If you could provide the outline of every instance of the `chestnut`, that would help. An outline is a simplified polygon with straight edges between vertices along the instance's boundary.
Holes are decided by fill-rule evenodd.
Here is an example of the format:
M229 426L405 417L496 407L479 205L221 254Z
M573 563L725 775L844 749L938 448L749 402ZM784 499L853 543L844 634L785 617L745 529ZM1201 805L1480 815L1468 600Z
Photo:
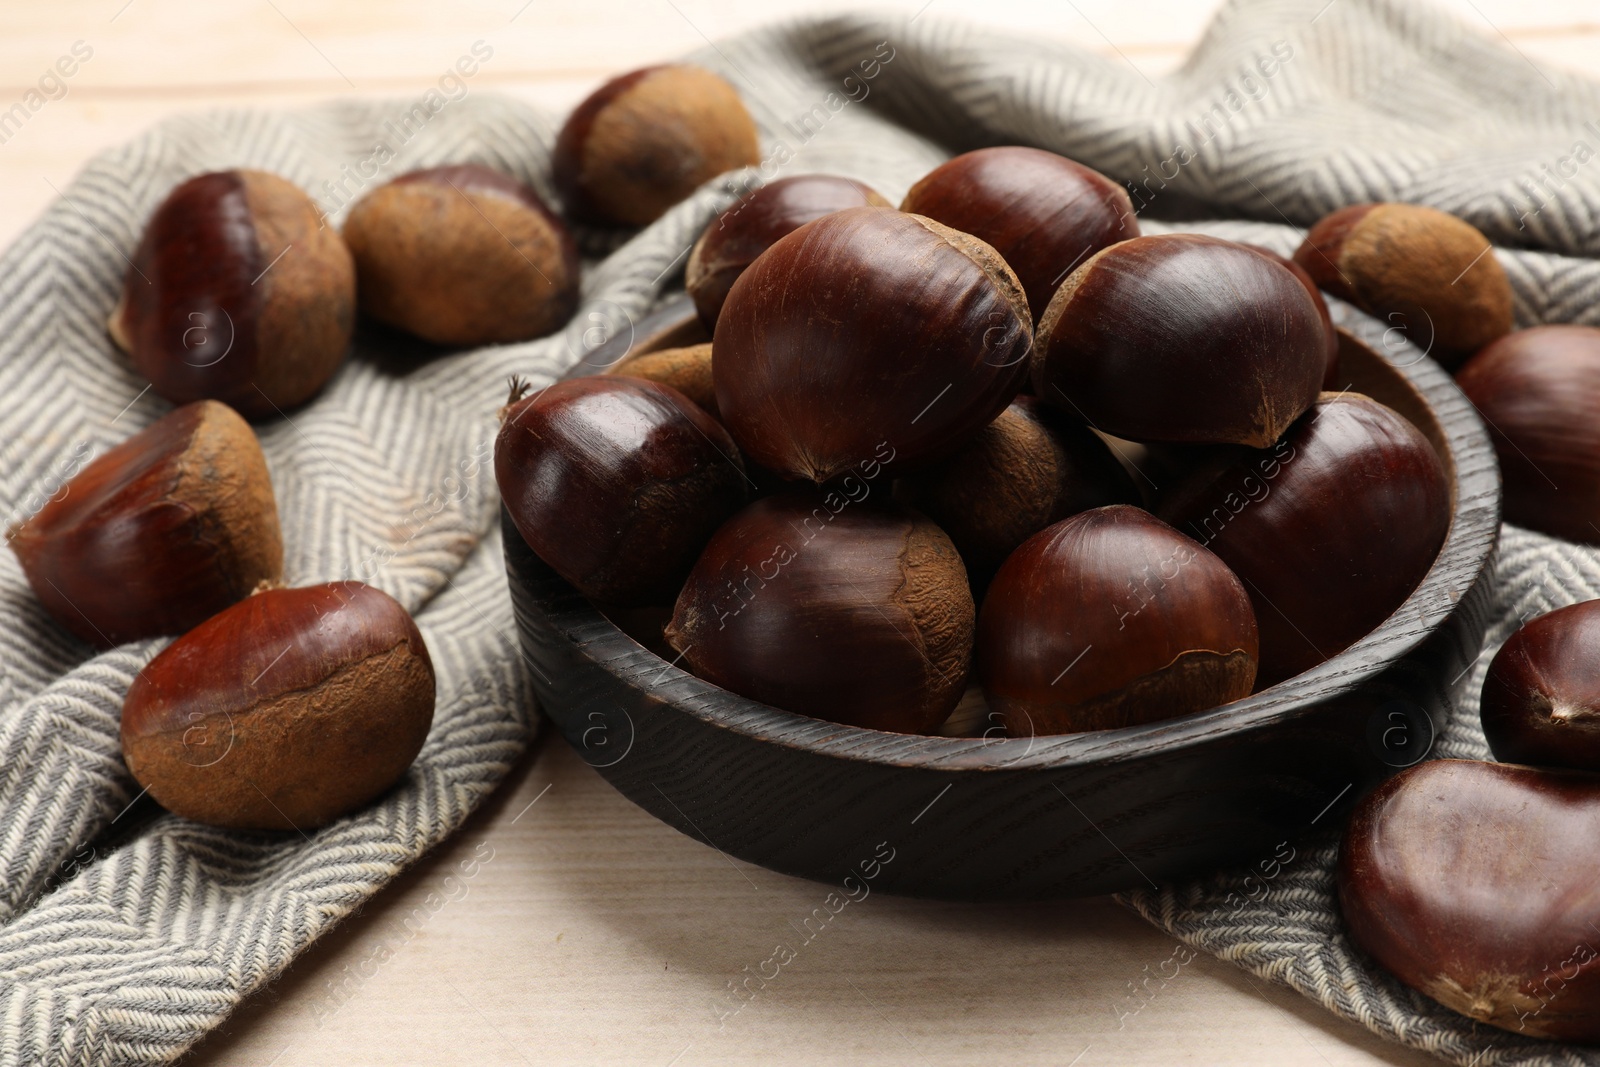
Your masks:
M1309 293L1288 270L1240 244L1192 233L1136 237L1096 252L1062 283L1039 322L1033 366L1034 393L1107 433L1137 441L1270 446L1316 399L1325 373L1327 340L1320 315Z
M928 217L990 243L1016 273L1025 290L1034 321L1042 316L1053 294L1074 268L1105 246L1139 236L1137 219L1125 188L1096 171L1055 153L1024 146L1004 146L979 149L958 156L935 168L911 187L900 209Z
M706 329L713 329L732 284L755 259L780 238L807 222L845 208L868 206L891 206L877 191L851 179L821 173L781 178L746 194L709 225L693 247L686 268L686 288Z
M122 707L121 744L129 772L167 811L224 828L311 830L364 805L393 785L413 762L430 729L435 702L435 676L427 648L408 612L388 595L363 583L344 581L306 588L264 590L212 617L170 644L135 677Z
M928 733L950 715L965 690L971 656L974 610L963 563L948 537L926 517L891 503L852 498L841 491L800 490L760 499L735 515L714 535L684 585L665 636L696 675L733 692L782 709L835 722L893 732Z
M571 317L578 299L579 261L576 247L565 227L531 188L487 166L467 164L415 170L373 190L353 206L342 231L355 261L361 310L375 319L439 345L470 347L527 340L555 331Z
M1175 493L1172 503L1160 509L1162 517L1212 550L1243 579L1255 608L1261 639L1259 682L1270 685L1315 666L1359 640L1399 607L1432 565L1450 524L1450 494L1444 467L1428 440L1397 412L1361 394L1327 394L1273 446L1245 454L1212 476L1207 484Z
M1298 263L1263 246L1251 244L1244 246L1265 256L1291 272L1311 296L1319 314L1326 337L1326 361L1322 387L1326 391L1337 391L1340 387L1338 371L1339 337L1335 329L1329 309L1320 289L1307 271Z
M712 368L712 347L709 342L690 346L661 349L629 358L613 366L606 373L648 379L674 388L714 417L718 415Z
M261 449L252 428L226 404L207 400L182 406L92 461L35 515L7 533L9 542L38 598L53 618L82 641L104 648L143 638L182 633L249 594L260 584L281 579L283 552L273 489Z
M1508 278L1492 252L1488 238L1469 223L1442 211L1418 205L1395 203L1354 204L1325 216L1313 226L1293 257L1321 288L1402 330L1411 342L1451 369L1470 353L1509 332L1512 327L1512 294Z
M714 73L693 65L672 64L648 67L615 77L596 90L572 112L558 135L552 159L554 179L571 216L593 223L641 227L655 220L705 182L722 173L760 162L756 125L733 87Z
M952 538L970 571L990 575L1029 536L1073 514L1109 504L1139 502L1139 491L1105 442L1090 429L1029 397L1019 397L953 457L903 480L896 491L912 506L926 513Z
M262 418L303 403L319 391L338 368L351 339L355 308L355 273L350 253L337 233L326 226L309 196L277 175L253 170L230 170L200 175L177 186L152 215L131 261L120 300L109 321L109 333L159 396L178 404L209 398L223 401L249 419Z
M1588 1043L1600 1041L1600 909L1593 887L1600 837L1600 776L1464 760L1420 762L1386 781L1359 803L1343 836L1337 871L1338 896L1352 942L1402 982L1465 1016L1518 1034Z
M1240 580L1213 553L1136 506L1110 505L1067 518L1031 537L1004 562L990 587L978 619L977 656L984 693L1011 735L1026 736L1118 728L1169 718L1225 704L1250 694L1256 671L1258 634L1250 601Z
M1483 416L1502 471L1504 516L1508 522L1569 540L1593 544L1600 543L1600 369L1600 328L1575 325L1547 325L1514 332L1486 346L1458 371L1457 383Z
M1481 714L1485 735L1496 758L1507 762L1600 771L1600 601L1588 601L1557 609L1527 622L1508 639L1492 660L1482 688Z
M989 245L931 220L887 208L863 207L834 212L800 227L774 243L735 281L716 324L713 369L719 410L732 436L754 461L790 478L824 482L875 456L900 469L949 454L1006 408L1021 384L1032 339L1026 302L1016 277Z
M744 502L746 479L739 453L723 427L675 389L653 381L617 375L602 375L561 381L507 408L495 447L495 477L513 523L533 552L581 593L601 603L625 607L670 601L714 530Z

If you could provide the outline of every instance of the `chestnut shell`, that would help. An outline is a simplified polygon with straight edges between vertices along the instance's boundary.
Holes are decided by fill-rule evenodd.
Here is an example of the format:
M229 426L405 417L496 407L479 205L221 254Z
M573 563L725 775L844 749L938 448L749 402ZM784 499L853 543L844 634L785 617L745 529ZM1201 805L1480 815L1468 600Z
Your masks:
M1420 763L1395 775L1359 803L1344 834L1337 873L1339 899L1352 941L1398 979L1459 1013L1515 1033L1583 1042L1600 1042L1600 904L1593 887L1600 830L1600 777L1475 761L1440 760Z
M900 209L929 217L991 244L1016 273L1025 289L1034 321L1041 317L1055 291L1076 266L1104 247L1140 235L1137 219L1125 188L1095 170L1052 152L1024 146L1004 146L979 149L959 155L934 169L912 186Z
M930 516L952 539L970 570L987 577L1025 540L1044 528L1074 514L1110 504L1139 502L1139 491L1103 439L1088 428L1031 397L1019 397L953 457L903 480L896 491L908 503Z
M1600 771L1600 601L1589 601L1557 609L1529 621L1512 635L1493 658L1482 688L1481 716L1485 734L1497 759L1507 762Z
M251 593L261 583L281 579L283 556L280 528L269 473L254 431L233 409L215 401L201 401L178 408L92 461L33 517L8 533L10 544L37 596L53 617L79 639L103 649L137 639L182 633Z
M951 541L934 523L910 509L831 491L798 490L758 500L731 518L712 538L681 592L665 636L697 675L728 690L783 709L839 723L905 733L929 733L948 717L965 689L971 659L974 610L964 566Z
M559 133L552 156L553 177L571 216L598 224L642 226L654 221L705 182L721 173L760 162L756 125L731 84L712 72L686 63L644 67L609 80L577 106Z
M123 705L120 736L129 771L169 812L226 827L309 831L368 803L402 777L427 738L435 703L435 676L426 645L407 611L387 594L358 582L337 582L305 588L265 590L212 617L168 646L134 679Z
M1339 337L1335 329L1327 303L1315 281L1302 265L1263 246L1246 243L1246 247L1263 255L1291 272L1311 296L1319 314L1327 339L1325 371L1322 386L1324 390L1337 391L1340 387L1338 372Z
M553 569L588 597L608 605L635 606L671 600L711 534L744 501L746 480L739 453L724 428L675 389L656 382L617 374L563 380L512 405L506 412L495 446L495 476L509 513L527 544Z
M1441 460L1420 432L1395 411L1361 394L1326 394L1275 446L1250 453L1229 465L1202 489L1179 492L1161 516L1212 550L1243 579L1253 602L1261 634L1260 685L1270 685L1315 666L1364 637L1400 605L1431 567L1448 530L1451 511L1447 479Z
M262 418L302 404L321 389L342 362L353 331L356 295L353 259L337 232L325 224L308 195L284 179L262 171L234 170L202 174L177 186L152 215L131 260L121 299L110 320L110 332L157 394L177 404L210 398L224 401L249 419Z
M746 194L711 223L694 245L686 266L685 283L700 319L711 330L734 282L757 257L779 239L804 224L831 213L853 207L890 205L881 195L861 182L833 175L815 174L781 178Z
M1138 237L1103 249L1077 268L1059 288L1038 325L1033 371L1034 393L1108 433L1135 441L1269 445L1316 400L1326 369L1326 336L1316 304L1298 279L1286 269L1242 245L1193 233Z
M1468 223L1447 213L1420 205L1396 203L1366 203L1348 206L1324 217L1313 226L1294 256L1321 288L1380 318L1447 367L1455 367L1463 357L1512 329L1513 299L1509 281L1491 250L1489 238Z
M835 212L795 229L762 254L734 283L717 323L713 341L713 369L719 409L732 436L754 461L789 477L822 483L877 455L886 442L899 469L950 454L1009 404L1025 376L1032 338L1025 298L1017 279L989 245L929 220L887 208L864 207Z
M476 163L428 168L407 173L369 193L353 207L342 230L357 267L361 310L378 320L438 344L466 347L526 340L552 332L570 318L577 304L580 261L569 231L531 188L500 172Z
M1487 346L1458 370L1457 383L1484 418L1499 461L1503 480L1505 521L1570 540L1591 544L1600 543L1600 328L1565 324L1539 326L1511 333Z
M986 595L978 623L977 652L984 691L1011 735L1026 736L1123 727L1173 717L1222 705L1250 694L1255 675L1259 636L1250 601L1239 579L1213 553L1136 506L1114 505L1088 511L1057 523L1024 542L1001 567Z

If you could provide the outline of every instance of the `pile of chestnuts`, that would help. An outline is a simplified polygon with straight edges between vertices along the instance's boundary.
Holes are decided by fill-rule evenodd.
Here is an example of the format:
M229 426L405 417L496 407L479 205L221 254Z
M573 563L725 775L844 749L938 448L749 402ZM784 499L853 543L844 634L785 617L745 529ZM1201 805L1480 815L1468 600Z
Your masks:
M147 221L108 330L156 395L180 406L92 462L35 513L8 531L8 541L43 608L72 635L97 647L181 634L138 674L124 701L120 735L127 769L152 797L174 813L224 827L306 831L370 803L403 776L428 736L435 705L435 676L424 640L405 608L379 590L354 581L285 589L282 534L268 468L250 421L276 417L313 399L339 371L361 312L371 323L453 348L527 340L561 329L576 308L580 269L576 243L563 217L527 184L485 165L466 163L409 171L365 193L336 230L301 189L278 175L243 169L200 174L175 187ZM668 64L613 79L572 114L554 149L554 177L567 217L596 226L641 226L722 172L757 162L756 127L730 85L701 68ZM743 502L745 478L735 445L715 419L672 389L620 378L626 397L597 394L570 407L555 432L636 419L676 424L688 461L631 472L654 489L634 502L636 524L620 533L597 527L582 578L597 595L676 594L676 583L723 519ZM691 397L715 409L708 365L689 357L655 364ZM659 573L654 590L629 587L638 573Z
M1142 235L1124 189L1091 169L1038 148L985 148L956 157L916 182L897 210L860 181L828 175L787 176L749 192L709 225L689 255L685 285L712 342L629 357L597 375L568 379L508 404L495 450L496 474L511 521L540 559L645 643L722 688L789 711L886 732L963 733L973 716L951 714L973 685L1010 735L1124 728L1218 707L1319 665L1371 632L1404 601L1434 563L1452 518L1447 472L1429 440L1394 409L1338 386L1338 341L1311 262L1333 258L1366 308L1387 308L1388 278L1364 276L1366 229L1341 222L1344 250L1319 227L1292 261L1254 247L1194 234ZM1453 265L1489 319L1504 309L1481 293L1505 282L1491 258ZM1462 222L1421 221L1429 271L1456 252ZM1407 207L1380 205L1367 222L1412 233ZM1409 309L1431 277L1393 297Z

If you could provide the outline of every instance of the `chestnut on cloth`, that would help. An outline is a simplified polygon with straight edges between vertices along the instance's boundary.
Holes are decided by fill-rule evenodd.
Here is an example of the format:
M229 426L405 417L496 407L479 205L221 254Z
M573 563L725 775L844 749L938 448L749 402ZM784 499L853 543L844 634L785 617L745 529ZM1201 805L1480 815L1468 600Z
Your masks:
M140 799L117 748L122 696L161 643L149 640L96 654L49 620L9 551L0 559L0 1067L169 1063L417 857L454 831L523 753L538 725L506 591L490 452L508 375L543 384L682 285L682 262L699 232L749 181L816 170L861 180L893 202L942 159L978 144L1024 143L1055 150L1126 183L1144 233L1195 231L1293 252L1305 227L1346 203L1409 200L1459 214L1489 236L1514 288L1516 323L1600 322L1600 166L1579 167L1555 188L1556 161L1600 139L1600 85L1531 62L1479 29L1404 0L1231 0L1182 69L1151 80L1123 60L941 19L849 15L787 23L721 43L691 58L730 79L760 122L762 165L710 183L636 235L576 230L586 267L578 313L564 330L536 342L421 358L406 342L367 330L328 388L304 407L258 425L285 529L285 580L295 586L353 577L379 587L413 612L437 666L439 693L433 730L405 781L376 804L309 836L230 832L181 820ZM0 502L7 524L23 519L85 462L166 411L104 332L145 219L176 183L207 170L248 166L279 173L314 196L337 225L360 192L415 168L476 161L503 170L557 204L549 159L560 117L477 91L396 132L415 101L341 101L298 112L180 115L97 157L0 259ZM1594 1054L1483 1028L1402 987L1352 950L1335 907L1333 826L1318 825L1260 866L1123 896L1128 905L1180 939L1294 989L1389 1038L1477 1066L1592 1063ZM1525 616L1600 595L1600 551L1506 528L1487 652L1459 683L1455 716L1434 726L1433 755L1486 757L1475 697L1490 655ZM1333 302L1335 317L1378 344L1407 345L1404 333Z

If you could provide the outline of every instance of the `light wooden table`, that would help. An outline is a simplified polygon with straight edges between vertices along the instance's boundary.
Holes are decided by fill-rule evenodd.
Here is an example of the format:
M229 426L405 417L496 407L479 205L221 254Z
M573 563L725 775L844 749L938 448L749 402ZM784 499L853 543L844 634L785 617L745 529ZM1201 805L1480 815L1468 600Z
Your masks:
M187 1062L222 1066L635 1063L649 1065L780 1063L967 1064L1424 1064L1433 1060L1385 1044L1291 993L1201 955L1138 1014L1118 1021L1132 985L1170 956L1174 942L1107 900L1017 906L937 904L874 896L852 906L737 1015L717 1021L727 984L761 961L821 899L823 888L730 860L658 823L624 800L554 738L541 744L465 829L305 955L279 983L250 1002ZM564 110L606 75L688 51L764 20L827 7L803 0L737 4L732 0L393 0L224 0L206 5L163 0L88 0L27 4L0 6L0 110L15 102L76 42L93 53L65 83L66 89L0 143L0 240L9 239L48 204L90 154L177 110L206 106L290 107L338 94L393 97L423 91L470 41L491 40L496 57L473 82ZM1177 66L1217 5L1214 0L933 0L929 10L1071 41L1158 74ZM1600 70L1600 11L1593 0L1449 0L1483 34L1503 37L1536 63ZM915 11L923 0L886 4Z

